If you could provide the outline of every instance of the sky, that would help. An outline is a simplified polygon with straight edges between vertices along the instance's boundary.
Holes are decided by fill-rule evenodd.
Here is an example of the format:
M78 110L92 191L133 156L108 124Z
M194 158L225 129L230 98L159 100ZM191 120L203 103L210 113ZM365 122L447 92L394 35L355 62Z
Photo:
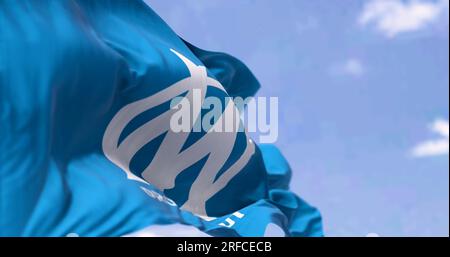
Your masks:
M291 189L320 210L323 217L324 231L327 236L449 236L449 0L313 0L170 0L145 0L183 39L203 49L226 52L242 60L255 74L262 86L258 96L279 96L279 137L276 143L288 160L293 170Z

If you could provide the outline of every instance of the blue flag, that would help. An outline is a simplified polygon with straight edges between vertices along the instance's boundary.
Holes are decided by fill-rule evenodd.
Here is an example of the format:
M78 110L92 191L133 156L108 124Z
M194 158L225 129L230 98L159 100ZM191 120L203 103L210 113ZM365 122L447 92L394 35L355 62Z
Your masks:
M256 145L243 129L225 133L209 131L195 131L196 124L207 114L201 109L193 113L193 121L189 131L174 131L169 128L174 114L173 98L194 99L196 90L200 93L200 101L211 95L223 100L222 116L235 109L233 103L224 101L228 96L251 97L258 89L260 84L244 64L232 56L200 49L179 38L162 19L143 2L112 0L90 1L24 1L6 0L0 2L0 139L0 236L64 236L73 233L82 236L124 236L154 226L186 225L211 236L322 236L321 217L317 211L289 190L290 168L280 152L272 145Z

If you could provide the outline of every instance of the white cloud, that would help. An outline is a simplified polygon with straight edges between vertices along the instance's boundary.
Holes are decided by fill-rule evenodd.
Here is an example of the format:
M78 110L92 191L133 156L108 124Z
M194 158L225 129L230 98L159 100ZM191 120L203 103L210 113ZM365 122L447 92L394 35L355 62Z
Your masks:
M449 137L449 121L445 121L445 120L440 119L438 120L437 120L432 124L431 129L434 132L439 134L444 137L448 139Z
M437 21L445 14L448 18L449 0L436 0L432 1L414 0L405 1L399 0L370 0L364 7L358 21L360 25L365 26L369 24L373 24L377 30L381 32L386 36L390 38L394 37L399 34L405 32L410 32L420 30Z
M360 59L354 58L350 58L339 64L335 65L331 68L331 73L333 74L342 75L346 75L354 77L358 77L362 76L365 72L365 69L363 64Z
M449 121L447 120L437 119L434 123L430 125L430 130L435 133L440 135L442 137L440 138L426 141L419 144L412 150L413 157L424 157L442 155L449 155Z
M353 58L347 60L343 67L343 71L347 73L348 74L355 76L360 76L364 73L364 69L362 64L360 60Z

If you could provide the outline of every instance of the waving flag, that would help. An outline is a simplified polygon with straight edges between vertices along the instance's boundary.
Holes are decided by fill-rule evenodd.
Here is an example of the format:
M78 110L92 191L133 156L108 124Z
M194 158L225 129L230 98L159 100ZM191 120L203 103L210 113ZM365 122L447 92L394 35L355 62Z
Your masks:
M170 129L170 119L175 114L170 102L177 97L194 100L196 90L201 92L199 100L203 103L205 97L252 96L259 87L257 80L243 63L227 54L204 51L182 40L144 2L112 0L90 1L6 1L0 2L0 180L0 236L62 236L73 233L82 236L124 236L148 228L178 224L194 227L212 236L322 236L321 219L318 211L289 191L290 169L280 152L272 145L257 146L243 129L225 133L211 131L195 132L192 126L189 131L175 132ZM236 109L233 102L224 105L222 116ZM199 120L205 115L201 110L193 111L193 120Z

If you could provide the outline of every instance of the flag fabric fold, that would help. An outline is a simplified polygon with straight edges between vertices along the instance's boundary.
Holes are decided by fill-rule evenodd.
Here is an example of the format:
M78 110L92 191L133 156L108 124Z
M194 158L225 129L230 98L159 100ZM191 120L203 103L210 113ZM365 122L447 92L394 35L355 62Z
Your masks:
M141 1L100 0L52 1L0 1L0 138L0 236L64 236L72 233L81 236L124 236L154 226L186 225L211 236L322 236L321 218L318 211L289 190L291 171L287 162L274 145L257 145L242 131L231 133L189 132L175 133L170 130L171 100L176 97L193 98L194 88L202 91L202 98L212 96L222 99L229 96L249 97L255 94L259 87L258 81L243 63L230 55L202 50L181 39L151 8ZM199 112L196 117L200 119L206 114ZM223 113L229 109L226 103Z

